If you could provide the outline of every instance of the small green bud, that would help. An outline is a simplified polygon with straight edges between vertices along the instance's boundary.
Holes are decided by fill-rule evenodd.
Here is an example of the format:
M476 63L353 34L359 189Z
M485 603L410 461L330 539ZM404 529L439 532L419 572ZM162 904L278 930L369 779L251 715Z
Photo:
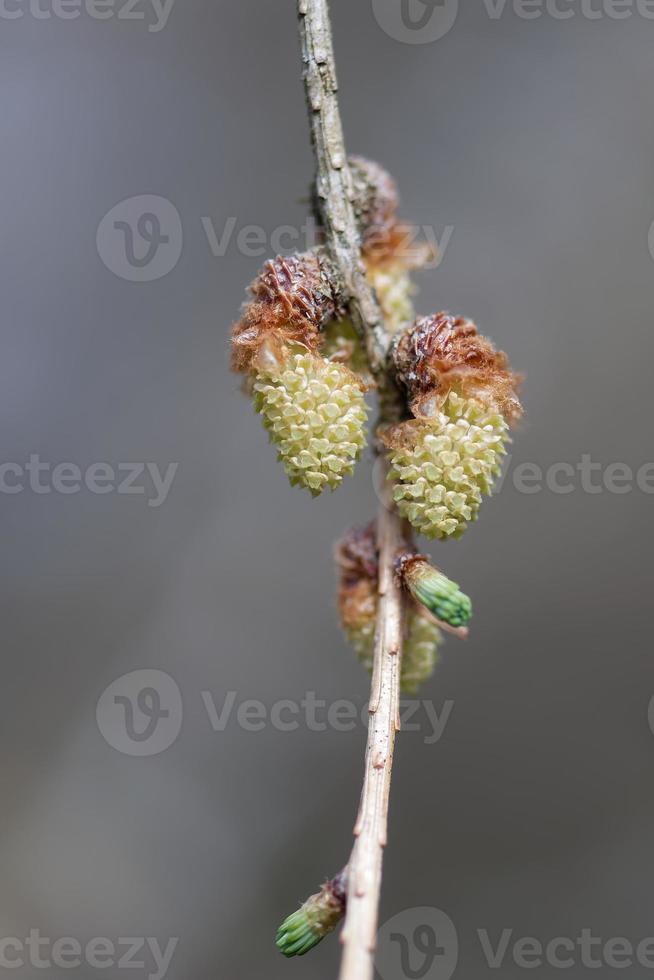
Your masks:
M430 564L422 555L409 555L401 558L398 563L398 573L402 582L414 598L439 620L454 628L465 627L471 619L472 607L469 597L460 591L459 586Z
M336 878L326 884L319 893L309 898L299 909L286 919L277 932L276 944L281 953L287 957L303 956L316 946L330 933L336 928L345 915L346 899L346 879L345 872L341 872Z
M273 363L265 373L261 370L253 387L255 408L260 413L271 440L278 447L278 455L292 484L304 487L317 497L327 486L333 490L341 483L344 475L352 473L355 463L365 444L365 425L367 413L361 382L347 368L307 352L291 353L277 369Z
M389 477L395 482L394 497L401 515L428 538L458 537L467 529L467 522L477 520L483 494L490 494L494 480L501 470L501 459L508 441L508 424L501 415L474 399L468 399L451 392L433 418L409 421L396 426L385 438L391 450L391 471Z

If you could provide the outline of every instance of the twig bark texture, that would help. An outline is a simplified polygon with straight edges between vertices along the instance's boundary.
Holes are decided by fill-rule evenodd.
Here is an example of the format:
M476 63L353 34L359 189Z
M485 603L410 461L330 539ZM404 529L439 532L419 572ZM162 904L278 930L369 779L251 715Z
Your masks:
M380 506L378 525L380 575L378 612L364 781L360 809L355 829L355 843L348 869L347 914L342 934L343 950L340 980L373 980L383 853L387 838L388 810L395 738L399 725L400 674L402 647L402 596L394 574L394 562L403 544L402 521L388 498ZM337 81L327 0L297 0L305 84L316 165L316 195L328 251L348 302L350 315L365 344L370 367L382 391L388 391L386 363L389 340L377 300L369 284L361 257L361 243L352 202L352 182L346 155L337 96Z

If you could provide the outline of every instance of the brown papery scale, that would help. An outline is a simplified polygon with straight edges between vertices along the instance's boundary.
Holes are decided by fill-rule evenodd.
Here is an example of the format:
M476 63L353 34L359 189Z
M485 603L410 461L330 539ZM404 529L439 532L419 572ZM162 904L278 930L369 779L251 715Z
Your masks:
M399 196L395 179L379 164L362 157L356 156L348 158L354 191L353 205L361 233L363 258L368 266L381 266L398 263L407 269L421 267L433 258L433 248L424 242L416 242L415 230L397 218Z
M342 301L333 285L336 278L325 255L320 249L299 255L280 257L266 263L250 287L251 300L244 305L241 318L234 326L232 332L232 369L238 372L256 372L262 365L257 361L261 357L275 357L283 359L284 349L293 344L298 344L312 352L317 352L321 343L320 331L330 320L343 315Z
M341 579L344 585L352 585L364 577L376 583L378 578L378 552L376 522L372 521L365 528L351 528L347 533L335 546L335 558L341 574Z
M392 349L392 358L398 380L407 390L412 413L418 418L428 418L434 415L450 391L491 404L512 424L523 415L518 393L521 378L512 371L506 354L497 350L489 339L480 334L472 321L462 317L455 317L445 311L429 316L418 317L396 340Z

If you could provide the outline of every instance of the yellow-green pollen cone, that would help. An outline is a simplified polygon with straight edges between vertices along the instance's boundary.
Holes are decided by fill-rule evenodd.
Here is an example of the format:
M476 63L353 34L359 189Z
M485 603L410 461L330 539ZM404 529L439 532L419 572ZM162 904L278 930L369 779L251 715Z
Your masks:
M403 646L401 676L401 690L406 694L412 696L418 693L421 686L431 678L439 661L439 646L442 639L442 635L438 627L427 619L417 610L410 610L408 614L407 634Z
M345 915L346 901L346 890L345 875L342 871L334 880L326 884L319 893L308 899L299 909L286 919L277 932L276 945L285 957L303 956L316 946L336 928Z
M375 290L383 313L386 328L391 336L395 335L401 328L414 319L415 313L412 298L416 290L411 280L409 268L399 261L394 263L378 265L370 263L367 270L368 279Z
M449 579L420 555L408 555L401 558L398 563L398 572L400 579L416 601L422 605L439 620L454 628L465 627L470 621L472 614L472 606L470 598L462 592L457 584Z
M437 625L431 622L416 609L410 609L407 615L406 633L403 648L401 674L401 689L404 694L415 695L419 689L432 675L439 661L438 649L442 640L442 635ZM374 661L374 641L376 614L376 609L374 615L367 617L362 616L358 622L348 625L345 629L346 636L358 659L368 672L372 673Z
M360 377L367 383L372 382L372 378L366 354L360 338L350 318L346 317L339 320L332 320L323 331L323 340L320 353L326 358L334 362L343 364Z
M502 457L510 440L507 421L494 408L472 398L465 398L451 391L433 417L399 424L390 442L390 478L395 484L393 496L402 517L427 538L438 539L460 536L466 529L468 523L477 519L483 495L491 493L495 477L500 473Z
M263 421L291 483L307 489L316 497L326 488L335 489L346 475L351 474L366 441L365 428L367 414L362 385L349 369L308 352L290 352L280 367L261 368L253 386L254 404Z

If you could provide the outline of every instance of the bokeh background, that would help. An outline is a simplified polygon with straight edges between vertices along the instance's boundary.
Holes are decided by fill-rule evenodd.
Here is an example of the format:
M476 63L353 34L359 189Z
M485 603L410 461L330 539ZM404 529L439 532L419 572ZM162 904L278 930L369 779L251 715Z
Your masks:
M48 463L178 463L173 484L161 507L148 506L149 493L2 493L2 813L0 936L135 937L180 938L168 977L278 980L334 977L340 952L333 938L304 960L285 962L272 942L278 921L347 860L362 774L365 731L247 730L234 717L241 702L348 698L363 707L369 683L343 641L334 612L331 543L350 523L367 521L376 506L370 459L338 493L316 502L290 488L259 423L228 369L228 334L247 285L261 263L235 242L244 226L302 226L312 169L292 0L178 0L163 30L151 31L153 8L140 4L145 20L50 17L0 18L0 100L4 131L0 201L3 230L2 461L23 465L33 453ZM651 872L654 855L654 739L647 718L654 682L651 664L652 496L640 491L586 493L577 475L571 493L518 493L512 475L521 463L577 465L585 453L604 468L621 461L636 470L654 457L651 434L654 268L647 237L654 217L653 20L605 16L524 20L509 5L494 19L482 3L462 7L451 31L433 43L407 44L387 34L368 1L334 0L333 11L347 148L380 160L398 177L406 219L453 233L439 269L420 277L419 310L448 309L473 317L526 373L526 420L516 437L506 481L463 541L432 548L435 559L472 595L476 613L468 644L448 640L439 672L422 694L439 712L454 702L442 739L430 745L427 717L398 743L381 919L426 905L446 911L459 933L458 976L480 980L492 975L477 934L577 938L585 926L600 938L652 936ZM97 226L118 201L157 194L176 206L183 228L182 256L167 276L130 282L106 267L96 245ZM107 686L135 670L164 671L178 685L183 705L182 731L166 750L143 758L114 748L96 722L96 704ZM222 732L211 728L207 691L219 712L229 695L236 704ZM235 230L222 255L212 255L206 227L221 235L232 220ZM523 976L508 950L502 976ZM125 976L118 965L80 975ZM552 978L562 971L545 963L535 974ZM623 976L649 976L648 968L634 964ZM45 975L27 962L16 977ZM402 976L383 961L382 980ZM47 976L71 976L53 964Z

